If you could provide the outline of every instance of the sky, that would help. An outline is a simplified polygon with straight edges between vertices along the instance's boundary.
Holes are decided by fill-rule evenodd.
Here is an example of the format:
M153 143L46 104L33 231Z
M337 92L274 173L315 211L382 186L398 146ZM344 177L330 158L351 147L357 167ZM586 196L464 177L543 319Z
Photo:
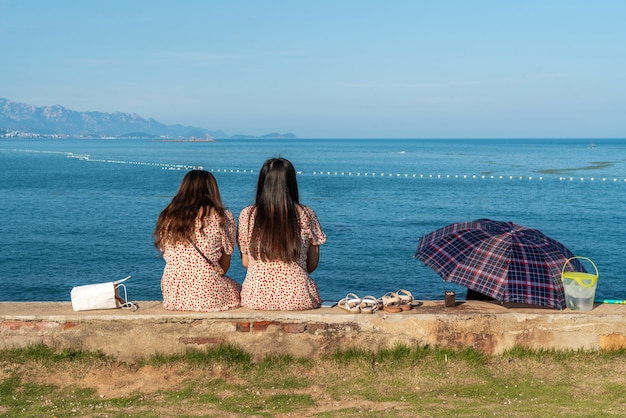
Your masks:
M0 0L0 98L37 106L60 105L72 110L134 113L169 125L180 124L222 131L227 134L262 135L272 132L291 133L302 138L626 138L626 1L620 0L252 0L54 0Z

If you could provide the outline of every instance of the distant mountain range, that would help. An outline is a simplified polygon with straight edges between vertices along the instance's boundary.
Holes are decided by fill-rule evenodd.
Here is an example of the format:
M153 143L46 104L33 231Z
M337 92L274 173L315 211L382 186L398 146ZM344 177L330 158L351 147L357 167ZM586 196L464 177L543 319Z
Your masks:
M205 139L238 137L258 138L253 136L245 135L229 136L220 130L212 131L202 128L179 125L165 125L151 118L146 119L134 113L128 113L80 112L67 109L59 105L40 107L14 102L0 97L0 138L15 137L32 137L55 138L71 137L88 138L172 138L187 139L192 138ZM295 134L289 133L285 134L271 133L260 138L296 138Z

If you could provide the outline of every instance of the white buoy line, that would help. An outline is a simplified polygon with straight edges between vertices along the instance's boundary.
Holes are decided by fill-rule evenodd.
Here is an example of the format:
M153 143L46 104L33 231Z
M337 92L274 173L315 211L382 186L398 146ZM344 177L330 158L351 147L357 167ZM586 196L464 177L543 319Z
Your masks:
M399 173L365 171L361 172L320 170L309 172L298 171L297 175L309 175L325 177L362 177L395 178L434 179L449 179L508 180L531 181L543 181L545 176L524 176L502 175L471 175L433 174ZM68 158L73 158L84 161L95 162L119 164L125 164L162 167L160 168L164 170L204 170L203 166L197 165L177 164L106 159L92 159L89 154L85 154L65 153ZM614 177L587 177L562 176L558 177L548 177L547 179L557 179L562 182L626 182L626 178L621 179ZM233 173L254 174L256 170L250 169L238 169L216 168L207 171L222 173Z
M480 179L485 180L489 179L500 180L512 180L543 181L545 176L540 176L486 175L477 175L423 174L396 173L356 172L346 172L314 171L310 174L321 176L340 176L373 177L386 177L409 178L432 179ZM558 181L588 181L617 182L619 181L626 182L626 178L621 179L613 177L611 178L604 177L600 178L590 177L558 177ZM546 179L553 179L551 176Z
M94 159L88 154L84 154L66 153L66 157L77 159L83 161L104 163L117 164L139 165L144 166L153 166L160 167L164 170L192 170L196 169L200 170L204 169L203 166L180 164L159 163L151 162L144 162L123 160L105 159Z

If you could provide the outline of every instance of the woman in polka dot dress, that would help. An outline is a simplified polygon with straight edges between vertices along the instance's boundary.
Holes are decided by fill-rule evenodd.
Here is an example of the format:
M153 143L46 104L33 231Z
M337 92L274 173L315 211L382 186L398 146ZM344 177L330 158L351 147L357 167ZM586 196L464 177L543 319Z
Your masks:
M319 259L319 246L326 242L326 237L313 210L299 203L295 169L288 160L281 158L267 160L259 173L255 204L244 208L239 216L238 243L242 257L242 264L247 270L241 293L242 306L262 310L305 310L319 307L321 302L317 285L309 274L316 269Z
M159 215L154 232L155 246L162 254L166 262L161 282L164 309L172 310L195 311L220 311L235 308L240 305L240 285L232 279L224 275L230 266L231 256L234 249L236 228L234 215L222 206L219 190L214 176L207 171L193 170L185 175L177 193L169 204Z

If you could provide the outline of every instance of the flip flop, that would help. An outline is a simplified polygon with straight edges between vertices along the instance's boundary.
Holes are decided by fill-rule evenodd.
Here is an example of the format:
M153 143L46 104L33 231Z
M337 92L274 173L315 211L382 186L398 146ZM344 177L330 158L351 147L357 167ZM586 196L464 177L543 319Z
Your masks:
M373 296L366 296L362 298L360 305L360 309L361 313L366 314L370 314L378 310L379 306L379 303L377 299Z
M356 294L352 293L348 293L346 297L338 301L338 306L343 309L351 313L360 313L361 309L360 307L361 303L361 299Z

